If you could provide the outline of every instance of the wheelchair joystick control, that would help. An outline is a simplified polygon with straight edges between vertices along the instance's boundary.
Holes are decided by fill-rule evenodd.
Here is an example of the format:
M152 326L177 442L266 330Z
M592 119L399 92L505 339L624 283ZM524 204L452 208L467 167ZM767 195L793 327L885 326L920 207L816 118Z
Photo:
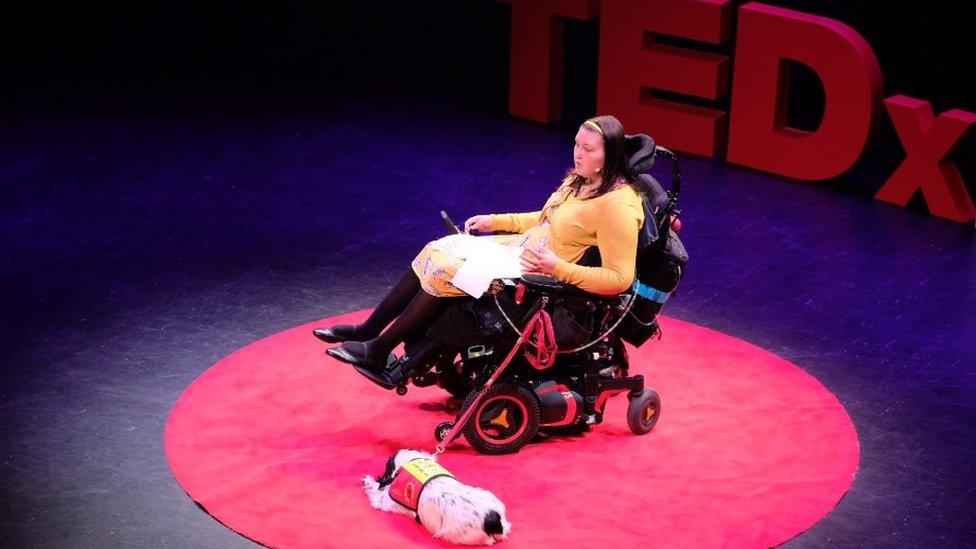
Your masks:
M440 215L450 235L451 234L461 234L462 232L453 222L445 211L441 209Z

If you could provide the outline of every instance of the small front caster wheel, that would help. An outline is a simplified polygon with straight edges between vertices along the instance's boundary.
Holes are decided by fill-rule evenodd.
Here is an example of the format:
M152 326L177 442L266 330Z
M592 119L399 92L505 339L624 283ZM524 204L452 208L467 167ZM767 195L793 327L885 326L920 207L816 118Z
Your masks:
M434 433L434 437L437 442L443 442L445 438L449 435L454 426L454 424L450 422L442 422L435 427Z
M407 387L404 385L398 385L395 390L398 396L403 396L407 394Z

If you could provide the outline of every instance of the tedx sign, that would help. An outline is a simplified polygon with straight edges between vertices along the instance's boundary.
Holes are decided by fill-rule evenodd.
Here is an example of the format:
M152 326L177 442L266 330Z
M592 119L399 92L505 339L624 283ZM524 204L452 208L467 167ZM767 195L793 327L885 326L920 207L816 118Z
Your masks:
M832 19L751 1L736 9L731 0L500 0L512 4L510 114L546 123L557 119L561 112L563 20L600 18L599 67L597 87L597 112L617 115L630 133L645 132L670 148L710 158L724 153L731 163L798 180L819 181L843 175L862 155L875 127L884 115L890 118L904 149L905 158L874 195L880 200L905 207L914 194L920 191L932 215L960 222L976 219L976 209L952 155L976 123L976 114L954 108L936 115L928 101L900 95L883 98L882 74L877 58L866 40L849 26ZM802 130L786 125L790 63L800 63L810 68L822 82L825 100L823 119L815 130ZM718 45L736 39L732 56L672 45L655 39L662 36ZM712 100L730 99L727 111L655 96L654 91Z

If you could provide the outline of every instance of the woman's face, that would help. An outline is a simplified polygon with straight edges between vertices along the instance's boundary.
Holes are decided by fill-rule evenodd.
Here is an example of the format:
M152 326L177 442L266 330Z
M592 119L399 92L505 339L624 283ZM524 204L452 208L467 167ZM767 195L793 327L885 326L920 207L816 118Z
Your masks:
M595 179L599 177L598 169L602 169L604 162L604 148L602 136L596 131L585 126L581 126L575 137L574 154L574 169L577 174L588 179Z

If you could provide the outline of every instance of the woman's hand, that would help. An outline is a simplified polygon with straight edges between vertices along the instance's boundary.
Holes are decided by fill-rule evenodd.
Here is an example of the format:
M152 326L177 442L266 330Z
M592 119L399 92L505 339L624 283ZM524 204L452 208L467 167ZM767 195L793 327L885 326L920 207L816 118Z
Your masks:
M472 231L483 232L487 232L491 231L491 227L490 216L486 215L476 215L467 219L464 224L464 233L471 233Z
M554 252L547 248L526 248L522 255L520 256L520 260L523 272L527 273L531 272L545 274L551 276L554 274L555 266L558 258Z

